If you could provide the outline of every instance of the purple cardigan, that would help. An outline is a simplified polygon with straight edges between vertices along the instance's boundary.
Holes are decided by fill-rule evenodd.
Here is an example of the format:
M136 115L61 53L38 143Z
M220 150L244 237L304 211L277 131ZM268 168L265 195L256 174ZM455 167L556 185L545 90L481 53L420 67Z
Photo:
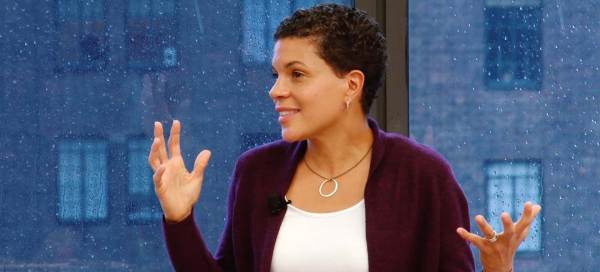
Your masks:
M474 261L469 246L455 231L457 227L470 228L467 203L463 193L456 181L449 165L440 155L431 149L399 134L387 133L379 129L375 121L368 119L375 137L368 179L365 190L366 228L369 267L369 271L474 271ZM306 149L306 141L291 143L277 141L251 150L241 155L236 165L229 190L227 220L215 258L208 250L196 226L193 215L176 224L168 224L163 220L163 229L169 254L173 265L177 271L252 271L269 272L276 238L286 210L273 215L267 203L269 195L276 193L282 196L286 193L296 169Z

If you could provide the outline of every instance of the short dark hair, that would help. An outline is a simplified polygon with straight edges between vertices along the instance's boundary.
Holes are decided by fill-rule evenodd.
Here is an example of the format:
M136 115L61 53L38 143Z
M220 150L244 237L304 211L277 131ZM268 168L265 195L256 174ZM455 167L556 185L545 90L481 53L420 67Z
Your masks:
M383 32L376 21L365 12L354 8L336 4L321 4L308 9L299 9L280 23L274 35L276 41L285 38L314 38L317 44L318 53L333 69L337 74L344 74L353 70L361 70L365 76L365 80L361 102L363 112L367 115L379 88L383 83L387 60L387 51L385 37Z

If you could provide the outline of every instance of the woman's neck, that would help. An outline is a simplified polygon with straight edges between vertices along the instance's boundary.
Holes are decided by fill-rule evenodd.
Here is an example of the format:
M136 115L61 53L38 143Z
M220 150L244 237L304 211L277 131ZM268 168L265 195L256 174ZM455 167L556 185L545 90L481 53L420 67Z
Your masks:
M324 176L336 176L347 170L360 161L370 149L374 141L372 132L365 117L362 122L353 121L340 124L333 129L316 137L310 138L308 140L307 150L304 158L311 166L315 170Z

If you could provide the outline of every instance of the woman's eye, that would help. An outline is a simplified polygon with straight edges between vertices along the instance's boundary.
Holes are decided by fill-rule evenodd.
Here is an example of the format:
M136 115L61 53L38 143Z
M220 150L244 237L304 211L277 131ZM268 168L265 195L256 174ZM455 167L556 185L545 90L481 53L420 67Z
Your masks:
M278 78L278 74L277 73L273 73L272 75L274 79L277 79Z
M301 72L295 71L291 73L293 74L292 75L294 78L298 78L303 76L303 74Z

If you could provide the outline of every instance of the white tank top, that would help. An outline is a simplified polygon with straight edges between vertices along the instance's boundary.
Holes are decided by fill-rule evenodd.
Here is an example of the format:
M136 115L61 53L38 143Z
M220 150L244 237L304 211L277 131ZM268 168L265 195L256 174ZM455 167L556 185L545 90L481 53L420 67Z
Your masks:
M274 249L270 272L333 272L337 271L354 272L363 272L368 271L368 257L365 225L365 208L364 199L351 207L336 212L320 213L307 212L289 204L277 237Z

